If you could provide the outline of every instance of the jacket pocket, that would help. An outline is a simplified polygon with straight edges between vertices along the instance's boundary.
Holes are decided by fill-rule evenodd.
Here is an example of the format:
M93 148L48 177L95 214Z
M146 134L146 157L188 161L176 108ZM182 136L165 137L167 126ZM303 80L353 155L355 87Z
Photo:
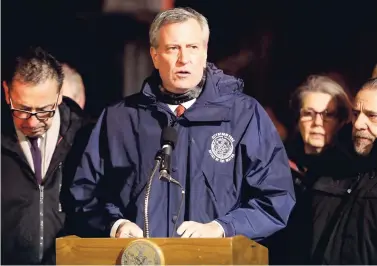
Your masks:
M233 176L221 173L208 174L206 171L203 171L203 175L205 184L212 198L216 203L220 216L221 214L225 215L228 212L234 207L237 202L238 197L234 182Z
M125 205L126 205L131 202L133 202L139 197L143 190L146 185L146 182L140 181L139 181L137 177L137 173L133 170L127 177L125 181L123 181L123 184L119 187L120 191L120 192L115 193L114 196L121 195L122 200Z

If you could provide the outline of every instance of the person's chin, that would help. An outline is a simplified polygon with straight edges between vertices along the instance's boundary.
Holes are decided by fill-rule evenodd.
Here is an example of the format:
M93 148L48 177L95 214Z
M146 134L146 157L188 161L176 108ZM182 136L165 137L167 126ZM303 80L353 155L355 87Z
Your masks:
M43 130L38 130L34 131L24 131L23 134L28 137L39 137L43 135L45 131Z
M193 82L186 80L188 81L184 80L179 80L181 81L178 81L173 84L177 91L181 91L182 93L190 89L194 88L197 84Z
M172 90L169 91L175 94L182 94L186 93L189 89L188 88L180 87L176 87Z
M317 149L321 149L324 148L325 144L323 140L317 139L313 140L311 140L310 143L311 146Z
M357 155L358 154L360 156L368 156L372 149L372 145L365 145L358 143L354 143L354 149Z

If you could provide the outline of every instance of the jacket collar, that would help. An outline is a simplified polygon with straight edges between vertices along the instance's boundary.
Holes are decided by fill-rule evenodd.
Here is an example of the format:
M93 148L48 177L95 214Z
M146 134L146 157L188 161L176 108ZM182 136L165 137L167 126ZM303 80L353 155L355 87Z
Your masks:
M224 74L223 71L217 68L211 63L207 63L206 71L207 75L207 79L202 92L193 105L187 110L183 116L183 118L191 122L210 122L229 121L231 115L230 111L234 103L235 95L240 94L243 88L243 81L234 77ZM143 82L142 94L147 99L140 105L165 105L157 100L156 94L159 93L159 87L160 79L158 71L154 71L152 75Z
M354 171L361 172L368 171L371 169L377 170L377 141L375 141L372 150L368 156L361 156L357 155L354 149L354 146L352 138L352 123L349 123L343 127L340 131L336 139L336 145L342 152L347 154L351 158Z

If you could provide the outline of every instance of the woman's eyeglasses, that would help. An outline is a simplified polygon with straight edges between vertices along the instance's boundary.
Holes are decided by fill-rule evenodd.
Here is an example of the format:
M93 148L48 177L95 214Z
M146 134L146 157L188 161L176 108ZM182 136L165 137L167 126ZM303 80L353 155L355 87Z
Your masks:
M323 121L327 121L326 122L335 120L337 117L337 113L335 112L331 112L327 110L321 111L323 112L318 112L312 109L301 109L300 114L301 121L314 121L318 114L322 119Z

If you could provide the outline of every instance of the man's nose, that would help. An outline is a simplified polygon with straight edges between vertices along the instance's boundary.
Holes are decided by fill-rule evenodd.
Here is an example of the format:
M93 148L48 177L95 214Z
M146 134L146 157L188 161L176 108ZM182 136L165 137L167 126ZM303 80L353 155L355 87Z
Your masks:
M357 117L353 124L353 126L356 128L354 129L360 130L367 129L366 117L365 116L363 113L360 113Z
M32 128L37 126L39 123L40 122L37 117L33 115L34 116L32 116L27 120L26 121L26 122L28 126L28 127Z
M179 58L179 62L183 64L187 64L189 61L189 52L185 49L181 49Z

